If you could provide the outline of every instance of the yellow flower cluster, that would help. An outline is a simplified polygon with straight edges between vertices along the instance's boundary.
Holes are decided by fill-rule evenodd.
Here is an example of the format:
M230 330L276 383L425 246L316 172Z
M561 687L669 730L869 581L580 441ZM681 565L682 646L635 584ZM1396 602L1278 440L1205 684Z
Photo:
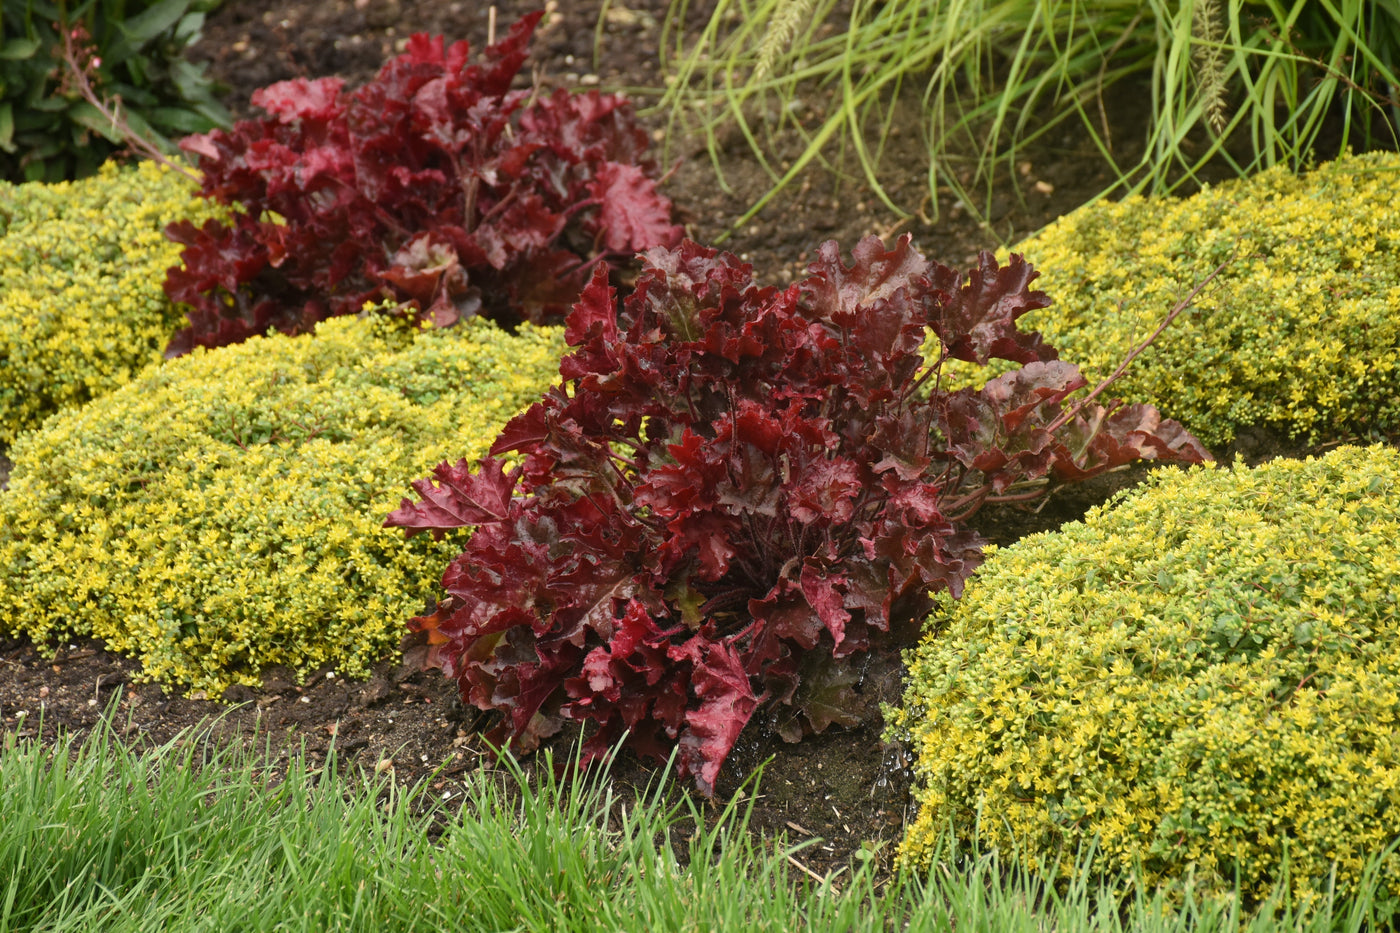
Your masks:
M182 324L183 315L165 296L162 285L167 268L177 263L181 247L167 240L162 231L173 220L187 218L199 223L218 209L197 196L195 185L177 173L150 162L126 169L106 163L97 175L77 182L0 184L0 445L59 409L73 408L128 381L150 363L159 361L171 334Z
M1055 303L1020 319L1022 330L1040 330L1065 360L1079 365L1092 384L1111 373L1130 350L1154 330L1168 312L1220 263L1228 264L1193 305L1131 366L1109 395L1154 404L1212 446L1230 441L1241 427L1265 425L1313 440L1344 437L1349 430L1400 426L1400 155L1379 152L1341 158L1299 178L1281 166L1249 179L1225 183L1184 199L1134 197L1118 203L1100 202L1075 211L1013 248L1043 273L1037 284Z
M402 530L380 527L389 512L440 461L482 456L505 421L535 400L556 377L563 342L560 330L523 327L513 337L480 320L445 331L414 333L383 317L335 319L322 324L314 337L268 337L151 367L122 388L79 409L57 415L16 442L9 491L0 494L0 632L31 635L38 643L88 633L141 660L144 677L217 696L232 683L257 684L264 667L281 663L303 674L328 665L353 678L397 647L406 619L425 610L447 563L463 547L461 535L435 543L426 534L406 542Z
M911 655L910 687L892 728L915 743L920 813L901 846L905 867L925 868L939 833L951 826L960 838L1023 853L1034 869L1063 875L1096 838L1103 867L1126 874L1139 862L1149 882L1171 884L1191 874L1199 884L1230 892L1237 878L1246 897L1266 897L1279 884L1285 850L1291 871L1289 893L1305 902L1326 892L1334 862L1339 893L1355 887L1366 860L1383 852L1400 832L1400 454L1388 447L1343 447L1318 460L1278 460L1265 466L1156 471L1146 485L1080 521L994 552L958 602L944 599L929 620L925 640ZM1400 853L1382 864L1381 884L1400 894Z

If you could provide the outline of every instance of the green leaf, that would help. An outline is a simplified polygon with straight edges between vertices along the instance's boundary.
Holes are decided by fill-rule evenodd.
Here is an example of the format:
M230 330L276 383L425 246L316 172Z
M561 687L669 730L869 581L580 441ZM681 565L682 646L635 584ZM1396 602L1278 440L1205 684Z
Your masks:
M68 110L71 102L63 97L55 96L43 96L42 93L28 95L24 105L28 109L39 112L52 113L60 113Z
M143 44L158 36L179 22L189 9L189 0L162 0L142 13L119 24L119 28L126 37L138 44Z
M192 12L181 19L175 30L173 38L178 47L184 48L199 39L206 17L203 12Z
M216 101L210 100L193 105L193 110L208 120L214 127L231 128L232 122L231 114L222 104Z
M171 141L163 134L157 131L145 118L142 114L135 111L126 111L123 115L129 128L136 136L153 143L163 150L169 150L173 148Z
M182 59L170 62L169 77L184 100L191 101L202 101L211 97L211 82L206 73L204 64L195 64Z
M101 54L104 70L110 72L127 63L130 58L138 53L139 47L124 36L118 34L113 36L109 42L102 47Z
M14 122L12 104L8 102L0 103L0 149L13 154L16 150L13 140L14 128Z
M0 47L0 59L17 61L29 59L35 55L41 44L38 38L25 39L17 38L6 41Z
M146 56L134 55L124 61L131 81L141 86L149 83L147 68L148 62Z
M215 125L207 117L194 110L174 107L162 107L149 109L144 113L151 124L166 131L184 135L209 131Z
M91 103L84 101L73 106L68 112L69 118L75 123L86 129L98 134L115 144L121 144L125 138L123 131Z

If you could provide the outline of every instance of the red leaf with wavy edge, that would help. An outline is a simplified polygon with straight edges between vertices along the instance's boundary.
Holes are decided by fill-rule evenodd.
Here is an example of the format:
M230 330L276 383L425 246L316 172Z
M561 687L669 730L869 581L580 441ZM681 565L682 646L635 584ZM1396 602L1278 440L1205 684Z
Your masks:
M1076 366L1059 361L1035 361L988 381L980 391L980 397L992 405L1001 421L1003 430L1009 435L1016 433L1033 413L1044 410L1048 406L1057 406L1074 391L1088 384ZM1041 419L1039 423L1048 423L1049 419Z
M417 236L391 258L391 267L380 276L425 308L431 308L440 303L451 303L455 299L479 306L480 296L472 292L468 276L459 262L457 253L451 242L432 233Z
M645 582L638 579L630 562L617 554L595 557L596 551L575 556L566 573L553 573L548 583L557 601L551 628L562 638L581 645L587 638L586 627L607 642L615 636L614 625L618 605L649 596Z
M511 91L540 15L532 13L473 63L468 45L418 34L371 82L348 94L338 79L297 79L258 90L253 99L268 116L188 140L183 147L201 161L202 194L243 208L231 227L206 226L203 245L188 244L165 286L172 298L193 307L188 326L166 349L172 357L194 346L219 346L261 331L263 321L286 333L303 333L325 316L359 313L366 303L392 299L439 327L478 313L510 326L522 320L541 322L565 314L594 265L610 270L632 260L633 251L677 241L679 228L669 223L671 204L655 190L655 166L644 157L648 139L623 98L591 92L574 101L567 93L535 100L528 90ZM459 269L441 271L404 257L423 238L452 247ZM188 241L188 231L172 228L171 238Z
M818 655L808 655L799 672L801 686L793 696L790 710L778 715L777 732L785 742L796 743L808 734L823 732L834 725L850 728L860 724L860 717L857 708L861 705L855 689L863 679L859 660L836 660Z
M816 647L825 628L806 596L788 580L782 580L763 600L750 599L746 607L750 616L760 624L765 632L770 633L779 641L788 642L803 650L810 650ZM772 660L776 653L769 657L756 644L754 653L758 661ZM759 669L751 667L751 673L757 674Z
M891 324L906 323L892 315L879 316L871 313L874 306L920 286L929 269L928 261L912 246L910 238L901 236L894 249L886 251L878 238L866 237L852 251L853 264L849 267L842 265L839 245L832 241L824 242L818 249L818 258L809 267L812 277L807 284L815 319L831 322L850 332L851 338L860 339L865 331L862 325L886 333L901 333ZM905 348L907 353L918 349L916 343Z
M928 322L953 358L985 365L990 358L998 358L1023 363L1056 359L1059 354L1043 343L1038 333L1026 334L1016 330L1015 321L1026 312L1050 306L1049 298L1042 292L1029 290L1029 285L1039 274L1017 254L1012 254L1008 266L1000 267L991 253L981 252L978 266L964 277L944 268L937 270L932 283L940 299L933 304Z
M851 615L844 607L844 588L846 581L844 574L830 574L817 569L810 561L803 565L800 576L801 590L809 605L833 638L835 656L839 657L844 654L843 648L846 626L851 620Z
M1139 460L1194 463L1210 459L1208 451L1176 421L1162 418L1159 412L1150 405L1134 404L1111 409L1095 405L1070 421L1056 434L1061 443L1052 469L1056 479L1062 481L1081 481L1121 465Z
M627 163L640 163L648 146L648 134L632 120L623 98L594 91L576 93L560 88L521 116L520 126L525 138L541 141L548 146L569 154L581 153L588 160Z
M342 115L344 103L341 93L344 81L334 76L312 80L297 78L276 83L254 91L250 100L253 106L259 107L283 122L306 121L328 122Z
M732 559L738 554L732 543L739 525L732 517L710 514L690 517L673 519L668 526L671 536L667 543L667 552L675 563L682 563L686 554L693 554L698 564L695 574L697 580L709 582L720 580L730 571Z
M604 233L604 244L614 253L635 253L639 248L657 245L672 247L682 238L682 227L671 223L671 203L657 193L655 180L649 177L636 165L607 162L599 167L589 187L593 196L599 203L598 222Z
M757 705L757 701L738 653L724 642L709 642L697 635L684 644L670 649L670 656L675 660L689 660L693 666L691 677L692 689L699 703L686 712L687 729L680 735L680 761L686 772L693 775L702 794L712 795L719 770Z
M444 462L434 468L433 475L437 481L417 480L411 484L420 495L420 502L415 503L405 498L398 509L391 513L384 523L384 527L403 527L409 536L425 531L434 532L437 536L448 530L504 520L510 512L509 506L520 472L518 466L506 474L503 461L488 457L480 462L480 469L473 472L464 458L454 466Z
M679 676L678 666L669 656L672 633L658 626L642 603L632 600L618 621L612 641L589 652L580 669L580 676L564 682L570 700L561 710L574 719L597 721L606 733L591 740L587 751L606 752L626 730L644 739L635 743L643 754L665 758L668 750L660 740L663 735L675 740L685 724L687 676Z
M609 285L606 267L599 266L573 306L565 321L565 341L569 346L582 348L587 344L606 346L616 340L618 333L617 322L616 291ZM583 366L582 357L577 365L579 375L588 370Z
M848 522L854 514L854 501L866 487L855 464L843 459L830 459L820 458L806 466L802 476L787 498L788 512L799 522L810 523L822 519L838 523Z
M524 412L511 419L502 430L489 450L491 457L505 453L528 449L543 443L550 437L546 405L537 402Z
M981 390L961 390L948 396L936 425L948 445L944 454L985 475L992 491L999 493L1021 476L1043 476L1054 458L1052 437L1045 429L1058 414L1067 395L1086 384L1076 367L1059 361L1034 362L990 380Z

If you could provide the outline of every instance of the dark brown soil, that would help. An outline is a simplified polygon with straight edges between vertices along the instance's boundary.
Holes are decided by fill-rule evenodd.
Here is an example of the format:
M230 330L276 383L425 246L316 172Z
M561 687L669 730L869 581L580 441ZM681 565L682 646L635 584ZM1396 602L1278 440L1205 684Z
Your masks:
M88 640L62 646L56 654L23 641L0 642L0 714L6 731L50 737L61 728L80 737L90 729L121 690L115 721L124 735L158 743L215 716L219 734L247 734L256 726L284 755L302 748L313 761L322 759L333 740L345 761L368 771L390 770L405 783L431 777L436 791L479 766L481 746L449 683L437 672L420 671L417 653L381 664L368 682L346 682L326 671L299 685L287 673L271 672L261 690L230 690L235 707L168 694L156 685L133 683L140 667ZM1109 177L1071 129L1023 157L1018 168L1021 187L1001 186L989 231L946 202L939 225L900 221L865 190L818 173L803 179L741 231L728 225L768 189L769 179L736 140L723 153L728 192L719 185L702 141L665 134L661 116L653 116L654 136L680 164L666 186L693 238L706 243L732 232L724 246L755 264L760 280L781 283L801 274L816 245L833 238L848 249L864 236L910 232L927 255L958 267L973 261L977 252L1032 231L1100 191ZM882 745L878 704L899 699L899 666L893 662L865 682L870 724L786 745L760 728L750 728L727 765L718 792L730 796L749 772L769 757L753 822L764 831L823 839L799 857L819 875L846 866L863 845L889 856L909 814L909 778L904 750ZM226 100L237 115L248 115L251 91L279 79L339 74L353 86L370 78L412 32L426 31L483 45L489 25L486 5L438 0L227 0L210 18L196 54L228 88ZM547 86L637 87L658 84L658 50L665 0L628 0L609 4L595 64L594 39L601 0L553 1L534 46L539 78ZM1139 468L1057 494L1039 513L993 510L980 517L979 528L993 541L1005 544L1028 532L1054 528L1142 476ZM921 154L913 132L894 139L890 165L909 164L908 182L890 188L917 208L922 184ZM1294 450L1262 436L1239 444L1251 461ZM645 784L650 770L625 759L614 774L623 784ZM534 6L513 0L498 7L500 29ZM1132 129L1132 94L1125 94L1114 111ZM8 466L0 456L0 483Z

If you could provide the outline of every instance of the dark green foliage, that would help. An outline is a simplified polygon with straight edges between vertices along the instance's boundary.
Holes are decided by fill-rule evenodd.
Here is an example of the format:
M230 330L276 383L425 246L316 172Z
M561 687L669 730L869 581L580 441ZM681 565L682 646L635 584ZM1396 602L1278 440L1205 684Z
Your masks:
M0 33L0 178L11 181L55 181L86 177L124 144L124 129L171 149L170 138L208 130L229 123L227 111L213 97L213 86L201 67L184 60L185 49L198 37L206 13L218 6L218 0L87 0L74 6L31 0L3 0L3 29ZM127 127L115 125L81 92L85 82L96 96L118 111Z

